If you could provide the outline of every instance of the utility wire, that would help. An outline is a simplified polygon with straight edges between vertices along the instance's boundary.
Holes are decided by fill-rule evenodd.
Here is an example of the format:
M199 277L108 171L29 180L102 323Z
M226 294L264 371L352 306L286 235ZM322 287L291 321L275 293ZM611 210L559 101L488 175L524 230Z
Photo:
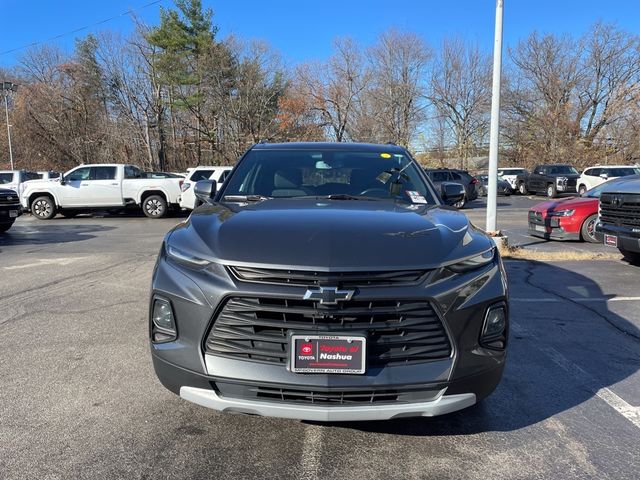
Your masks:
M100 21L98 22L81 27L74 30L59 34L53 37L40 41L35 42L25 45L8 50L0 52L0 56L45 43L88 29L131 14L137 11L144 9L162 2L164 0L156 0L134 9L130 9L122 13Z

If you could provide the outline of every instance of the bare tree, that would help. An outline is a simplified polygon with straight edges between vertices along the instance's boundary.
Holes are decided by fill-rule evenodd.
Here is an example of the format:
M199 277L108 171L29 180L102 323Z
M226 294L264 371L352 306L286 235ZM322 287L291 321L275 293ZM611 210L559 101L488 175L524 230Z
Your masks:
M370 93L373 100L373 111L364 111L365 116L373 115L387 141L392 141L401 145L409 146L416 133L418 126L423 119L424 108L425 76L432 53L421 37L412 33L390 30L379 37L377 42L368 52L372 71L376 73L371 76L372 87Z
M448 126L461 163L461 168L465 167L466 160L475 148L484 143L488 131L489 119L491 76L491 61L489 56L479 50L478 46L467 43L459 39L446 39L442 44L433 69L428 96L436 110L436 118L444 120Z

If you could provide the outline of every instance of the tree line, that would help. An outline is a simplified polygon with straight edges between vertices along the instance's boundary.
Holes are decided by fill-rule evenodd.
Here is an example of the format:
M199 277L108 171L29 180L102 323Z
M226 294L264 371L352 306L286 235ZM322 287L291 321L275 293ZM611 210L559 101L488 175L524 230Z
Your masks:
M51 44L29 49L14 67L0 71L0 79L20 84L9 105L15 161L18 168L63 170L82 163L119 162L136 164L148 170L180 171L199 164L233 164L248 147L260 141L339 141L392 142L408 147L426 163L443 165L452 157L464 168L469 158L487 154L491 92L492 54L461 38L446 38L437 46L428 45L418 34L391 29L380 34L372 45L364 46L349 38L336 38L329 59L286 66L277 52L265 43L231 36L220 40L212 11L203 9L200 0L176 0L174 8L162 9L158 26L137 25L135 33L127 37L108 31L78 39L72 53L65 52ZM596 23L580 37L533 32L506 52L503 86L500 148L501 164L525 166L543 162L570 162L582 167L593 163L634 162L640 159L640 38L611 24ZM5 128L0 135L1 163L9 163Z

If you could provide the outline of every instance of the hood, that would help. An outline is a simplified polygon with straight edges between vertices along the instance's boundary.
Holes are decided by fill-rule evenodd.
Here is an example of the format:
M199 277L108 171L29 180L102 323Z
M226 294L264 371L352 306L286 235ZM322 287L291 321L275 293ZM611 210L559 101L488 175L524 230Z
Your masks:
M546 176L551 177L557 178L560 177L565 177L569 179L576 179L580 177L580 174L576 174L556 173L548 173L550 174L545 174Z
M619 193L640 194L640 175L634 175L632 176L620 177L620 178L613 180L607 182L601 193Z
M561 199L544 202L537 204L530 208L531 211L537 211L542 212L563 210L580 208L583 207L593 207L597 212L599 199L598 198L582 197L570 197Z
M226 264L311 269L326 271L403 269L416 269L431 268L480 253L493 246L493 242L482 232L471 225L462 213L444 208L422 205L401 204L385 201L353 201L302 199L274 199L244 206L233 204L217 204L204 206L195 210L186 222L176 227L168 236L167 240L170 244L200 257Z

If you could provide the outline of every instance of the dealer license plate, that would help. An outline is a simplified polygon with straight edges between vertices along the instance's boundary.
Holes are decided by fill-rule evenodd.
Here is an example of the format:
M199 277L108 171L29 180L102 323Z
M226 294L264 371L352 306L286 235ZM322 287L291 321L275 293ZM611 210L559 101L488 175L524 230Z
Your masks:
M534 227L535 231L544 232L546 233L546 227L542 225L534 225Z
M615 247L617 247L618 241L617 236L613 235L605 235L604 238L604 244L608 246Z
M302 373L364 374L366 365L366 337L361 335L305 335L293 334L290 338L290 364L292 372Z

